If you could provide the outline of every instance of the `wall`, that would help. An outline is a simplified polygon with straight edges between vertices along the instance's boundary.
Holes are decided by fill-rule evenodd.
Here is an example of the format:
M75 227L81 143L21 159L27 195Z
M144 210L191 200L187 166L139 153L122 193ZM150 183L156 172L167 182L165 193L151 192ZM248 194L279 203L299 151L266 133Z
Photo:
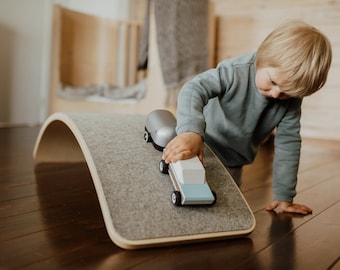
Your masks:
M22 123L36 123L40 116L40 106L44 95L41 92L42 88L47 86L47 80L42 76L43 70L47 67L43 60L43 55L46 51L46 44L43 38L43 34L46 30L46 12L47 2L43 0L20 1L14 0L2 0L0 12L0 112L0 123L11 123L15 124Z
M304 99L303 107L302 126L302 136L336 139L340 139L340 96L340 83L338 76L340 69L340 0L331 1L317 0L279 0L275 1L263 0L245 0L241 1L225 0L214 0L216 5L216 12L218 16L217 47L217 61L237 55L254 51L256 50L260 43L271 30L281 23L289 19L301 19L313 25L318 28L328 36L333 47L333 61L329 76L327 83L321 91L311 96Z
M92 14L112 18L127 18L129 14L130 1L114 0L32 0L28 1L12 0L1 0L0 17L0 126L41 123L46 118L48 109L49 72L50 66L50 48L52 9L53 3L60 3L70 8Z

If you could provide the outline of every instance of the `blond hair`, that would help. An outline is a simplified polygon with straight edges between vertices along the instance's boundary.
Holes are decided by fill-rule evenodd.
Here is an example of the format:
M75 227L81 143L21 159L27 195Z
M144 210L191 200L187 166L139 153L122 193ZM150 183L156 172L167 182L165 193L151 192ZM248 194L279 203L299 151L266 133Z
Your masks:
M256 59L256 68L267 67L277 68L279 73L283 74L284 80L279 82L280 90L287 95L298 97L302 97L310 95L319 90L325 84L332 59L332 50L331 45L326 36L322 34L319 30L301 21L290 21L282 25L270 33L260 46L257 52Z

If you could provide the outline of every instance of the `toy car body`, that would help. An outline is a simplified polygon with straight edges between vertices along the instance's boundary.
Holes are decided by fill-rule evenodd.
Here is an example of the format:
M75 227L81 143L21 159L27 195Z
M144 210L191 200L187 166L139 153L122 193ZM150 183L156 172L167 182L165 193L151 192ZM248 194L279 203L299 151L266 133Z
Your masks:
M175 126L176 128L176 119L170 111L164 110L155 110L150 113L147 117L145 125L144 140L147 142L152 142L155 148L162 151L171 139L173 139L176 135Z
M205 169L200 161L197 156L190 159L182 160L178 161L175 163L166 164L164 160L161 160L159 169L163 173L169 173L171 180L175 190L171 195L171 199L173 204L177 206L188 205L211 205L215 204L216 200L216 193L212 191L206 181L205 174Z

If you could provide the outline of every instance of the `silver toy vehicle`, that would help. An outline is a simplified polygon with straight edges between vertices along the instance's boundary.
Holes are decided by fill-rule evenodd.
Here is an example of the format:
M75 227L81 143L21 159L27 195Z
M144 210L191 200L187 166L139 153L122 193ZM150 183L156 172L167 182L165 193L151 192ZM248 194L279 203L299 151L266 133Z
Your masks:
M173 139L176 135L175 126L176 128L176 119L170 111L164 110L155 110L150 113L147 117L145 126L144 139L147 142L152 142L152 143L156 149L162 151L171 139Z

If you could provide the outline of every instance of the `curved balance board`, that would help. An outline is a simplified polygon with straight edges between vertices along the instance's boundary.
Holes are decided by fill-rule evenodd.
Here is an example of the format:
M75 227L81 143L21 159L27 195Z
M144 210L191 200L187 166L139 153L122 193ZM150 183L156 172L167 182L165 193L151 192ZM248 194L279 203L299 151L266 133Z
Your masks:
M37 139L33 154L36 163L49 162L86 162L92 177L102 212L106 228L111 239L116 245L126 249L134 249L175 244L218 240L245 236L252 232L255 226L255 218L249 206L228 172L209 148L205 145L205 153L204 166L206 170L206 178L210 186L217 194L217 203L213 206L197 206L175 207L171 202L171 195L173 188L168 176L161 173L158 168L162 153L143 140L146 116L138 115L129 115L85 113L57 113L50 116L43 125Z

